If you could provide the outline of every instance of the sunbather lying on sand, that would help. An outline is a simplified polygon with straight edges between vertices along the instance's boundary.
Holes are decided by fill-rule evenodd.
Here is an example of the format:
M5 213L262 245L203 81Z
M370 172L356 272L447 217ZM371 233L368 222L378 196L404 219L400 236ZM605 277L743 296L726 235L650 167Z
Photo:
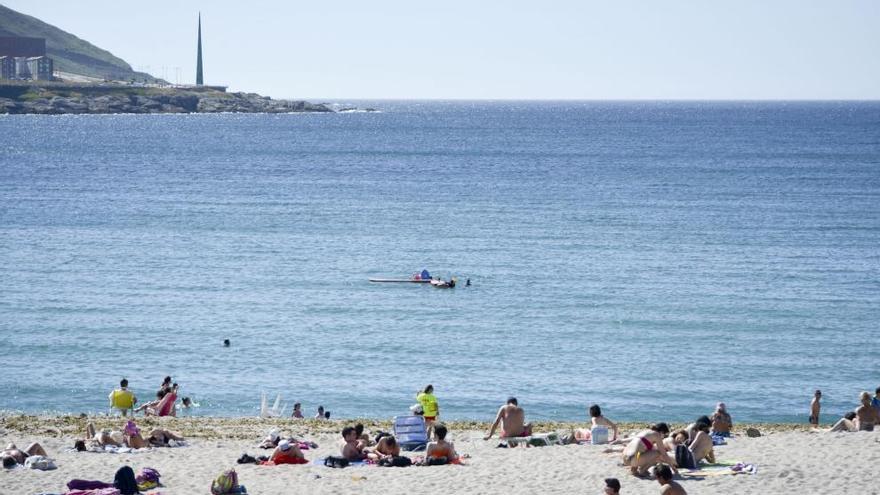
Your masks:
M400 447L395 438L389 434L380 438L375 447L370 447L365 450L369 459L378 461L384 458L398 456L400 455Z
M848 412L836 423L826 432L857 432L858 428L856 418L856 412Z
M664 437L669 433L669 427L664 423L659 423L652 426L651 429L641 432L634 438L630 442L624 449L622 457L623 464L630 467L632 474L637 475L646 475L649 467L659 462L675 466L674 460L670 458L666 452L666 448L663 442Z
M294 464L305 464L308 462L297 445L286 440L281 440L269 459L269 460L260 464L267 465Z
M25 449L23 450L17 448L15 444L11 443L7 445L0 455L0 459L2 459L2 464L4 468L11 468L19 464L24 464L27 457L38 455L48 457L47 453L39 443L34 442Z
M524 410L518 406L518 402L516 398L510 397L505 405L500 408L492 425L489 432L483 439L490 440L499 424L501 424L501 430L500 434L502 438L511 437L525 437L531 435L532 426L531 423L525 423L524 416Z

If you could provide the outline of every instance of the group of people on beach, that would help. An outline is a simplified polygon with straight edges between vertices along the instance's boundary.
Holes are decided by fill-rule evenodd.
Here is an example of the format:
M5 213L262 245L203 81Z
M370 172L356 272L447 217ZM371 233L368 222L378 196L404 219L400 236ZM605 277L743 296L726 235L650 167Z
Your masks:
M871 432L880 421L880 387L876 387L874 397L867 391L861 392L859 396L859 405L852 411L848 412L831 427L830 432L847 432L866 431ZM809 421L813 426L818 427L821 410L821 404L822 394L821 390L816 390L810 406L810 414Z
M170 376L166 376L156 393L155 399L136 407L138 400L133 391L128 388L130 382L125 378L121 379L119 388L113 390L108 397L111 410L120 412L123 416L127 416L130 411L133 415L141 411L148 416L176 416L178 407L185 409L192 407L192 400L188 397L184 397L180 406L176 404L180 387Z
M319 405L316 413L313 419L318 420L329 420L331 417L331 412L325 409L324 405ZM292 413L290 418L299 419L305 419L302 411L302 404L299 402L295 402Z

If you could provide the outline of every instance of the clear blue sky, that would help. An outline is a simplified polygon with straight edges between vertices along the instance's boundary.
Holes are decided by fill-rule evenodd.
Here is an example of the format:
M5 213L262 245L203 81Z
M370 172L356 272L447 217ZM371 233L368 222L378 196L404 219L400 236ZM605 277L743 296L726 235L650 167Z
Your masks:
M4 5L42 19L106 49L142 69L174 81L179 66L182 82L194 82L197 12L202 10L206 82L278 97L351 98L605 99L880 99L880 1L876 0L737 0L589 1L447 0L431 2L408 0L195 1L161 0L138 2L111 0L0 0Z

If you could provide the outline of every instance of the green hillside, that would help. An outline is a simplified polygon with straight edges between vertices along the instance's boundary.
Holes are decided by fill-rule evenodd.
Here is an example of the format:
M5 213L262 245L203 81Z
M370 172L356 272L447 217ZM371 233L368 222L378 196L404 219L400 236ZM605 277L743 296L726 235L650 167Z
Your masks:
M46 38L47 55L53 59L55 70L104 79L123 80L156 81L151 75L133 71L128 63L105 50L62 30L37 19L0 5L0 36L18 36Z

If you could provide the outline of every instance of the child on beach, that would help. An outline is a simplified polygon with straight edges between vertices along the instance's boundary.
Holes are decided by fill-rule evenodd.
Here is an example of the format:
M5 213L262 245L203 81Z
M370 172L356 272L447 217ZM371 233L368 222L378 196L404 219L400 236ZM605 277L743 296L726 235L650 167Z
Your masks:
M359 461L365 459L366 455L363 451L363 447L359 444L356 432L354 427L348 426L342 429L342 436L345 441L346 442L341 451L342 456L350 461Z
M437 399L433 394L434 390L433 385L428 384L421 392L417 394L416 399L418 403L422 406L423 414L429 438L432 433L433 426L439 415L439 407Z
M820 400L822 396L821 390L816 390L813 398L811 402L809 422L815 426L819 426L819 419L821 407Z

